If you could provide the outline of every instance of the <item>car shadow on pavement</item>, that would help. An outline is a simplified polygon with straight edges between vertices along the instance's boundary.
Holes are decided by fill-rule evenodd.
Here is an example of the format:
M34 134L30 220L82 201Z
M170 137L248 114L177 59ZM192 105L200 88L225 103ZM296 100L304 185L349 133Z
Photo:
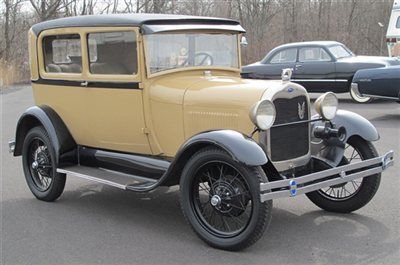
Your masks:
M118 247L115 242L137 240L135 237L129 237L129 233L155 234L146 238L140 244L149 245L159 244L164 241L168 242L172 241L184 247L192 247L198 250L200 261L204 253L213 254L209 257L215 259L215 264L227 262L226 258L235 260L241 264L251 261L251 256L255 254L265 256L279 256L281 261L292 265L296 259L297 264L315 263L332 264L355 264L378 263L383 256L394 255L399 251L399 238L389 233L389 229L382 223L369 217L357 214L334 214L319 210L299 215L280 208L273 208L271 225L268 230L255 245L239 253L226 252L210 248L199 240L186 223L181 213L179 205L179 192L177 187L169 188L161 187L150 193L123 192L114 188L97 184L82 185L78 190L67 190L55 203L47 203L32 199L26 199L7 201L3 201L3 213L7 213L10 207L20 209L33 223L37 222L51 230L56 231L64 230L65 240L72 242L75 240L74 233L82 239L101 242L106 245ZM6 245L11 243L14 237L19 237L19 231L7 231L7 222L17 222L17 227L24 227L24 218L19 219L9 216L5 218L4 228L7 232L5 239ZM35 239L38 243L47 238L38 233ZM367 245L373 245L372 251L365 251ZM176 255L186 255L177 251Z

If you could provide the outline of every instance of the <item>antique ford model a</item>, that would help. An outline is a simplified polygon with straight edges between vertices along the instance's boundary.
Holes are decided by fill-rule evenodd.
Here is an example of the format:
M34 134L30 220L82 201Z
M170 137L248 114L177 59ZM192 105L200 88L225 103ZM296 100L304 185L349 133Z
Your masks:
M30 108L21 116L17 125L15 141L10 142L10 150L16 157L21 155L26 181L33 194L40 200L55 201L63 191L67 175L80 177L130 191L147 192L161 186L180 185L182 210L187 220L199 237L212 246L230 250L240 250L254 243L268 226L271 217L272 199L306 194L315 204L326 210L336 212L350 212L361 208L371 200L379 186L381 172L393 163L393 151L379 157L371 142L379 139L379 134L371 123L357 114L337 109L338 103L336 96L329 92L319 97L315 103L317 115L312 116L309 97L302 86L290 82L290 70L285 70L280 81L245 80L240 77L240 37L244 31L238 22L225 19L185 16L137 14L133 15L89 16L60 19L34 25L29 33L32 86L36 106Z

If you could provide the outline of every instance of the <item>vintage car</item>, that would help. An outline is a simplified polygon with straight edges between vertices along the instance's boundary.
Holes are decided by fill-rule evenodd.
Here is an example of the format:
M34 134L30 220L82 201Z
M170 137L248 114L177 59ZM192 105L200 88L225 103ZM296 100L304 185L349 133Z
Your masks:
M345 93L350 92L350 95L354 101L362 103L363 100L353 94L350 89L352 78L357 70L395 65L400 65L400 60L394 58L370 56L356 56L351 50L341 43L333 41L313 41L309 42L304 42L285 44L277 47L270 51L261 61L242 67L242 76L246 78L269 79L279 79L282 69L289 68L294 69L291 81L298 83L305 87L308 92L323 92L332 91L336 93Z
M227 19L171 15L128 14L130 15L83 16L53 20L34 25L29 32L29 44L32 85L35 105L24 112L17 123L15 139L8 144L14 156L22 156L22 163L27 183L34 196L43 201L54 201L62 194L67 176L79 177L133 192L149 192L160 186L180 185L181 207L184 215L196 234L212 247L230 250L240 250L256 242L270 223L273 199L305 194L318 206L328 211L345 213L355 211L368 203L377 191L380 181L380 173L393 163L393 151L379 156L372 143L379 139L379 134L370 122L357 114L338 109L338 101L333 93L323 94L315 103L317 115L311 116L311 103L306 90L300 85L289 81L291 70L284 70L282 80L272 81L241 79L240 43L244 30L238 22Z
M366 103L370 102L373 98L379 98L393 100L400 102L400 66L393 66L389 67L370 69L366 69L357 71L354 76L351 87L352 92L354 96L360 98L359 102Z

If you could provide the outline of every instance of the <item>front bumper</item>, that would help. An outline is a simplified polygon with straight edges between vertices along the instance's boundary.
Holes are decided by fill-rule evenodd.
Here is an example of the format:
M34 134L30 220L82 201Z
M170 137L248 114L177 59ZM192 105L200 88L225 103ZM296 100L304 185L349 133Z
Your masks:
M285 197L294 197L294 196L307 193L327 187L348 182L355 179L361 178L383 172L385 170L394 163L393 158L394 152L389 150L385 155L355 163L350 164L337 167L317 172L294 178L264 183L259 184L261 193L260 198L262 202L273 199Z
M15 143L16 145L15 141L10 141L8 142L9 148L9 153L14 153L15 147Z

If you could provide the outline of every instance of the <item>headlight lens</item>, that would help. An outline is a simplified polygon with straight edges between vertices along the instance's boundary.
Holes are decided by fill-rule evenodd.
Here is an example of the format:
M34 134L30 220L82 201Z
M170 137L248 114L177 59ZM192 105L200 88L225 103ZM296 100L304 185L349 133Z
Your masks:
M316 109L317 113L325 119L329 120L333 119L336 115L336 114L338 107L338 100L335 94L331 92L328 92L318 97L314 104Z
M266 130L270 128L273 124L275 120L276 114L275 106L274 105L271 101L267 100L263 100L258 102L254 105L250 111L250 118L252 121L258 128L262 130Z

